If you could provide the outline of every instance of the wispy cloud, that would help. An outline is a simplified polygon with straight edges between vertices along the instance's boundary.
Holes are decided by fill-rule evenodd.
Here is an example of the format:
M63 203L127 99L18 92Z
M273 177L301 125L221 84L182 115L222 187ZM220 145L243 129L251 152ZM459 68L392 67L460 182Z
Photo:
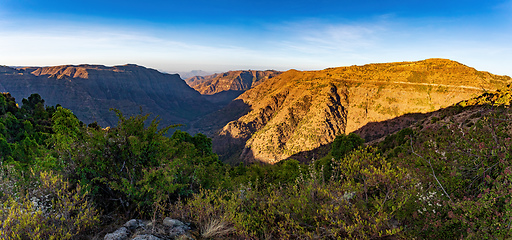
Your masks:
M511 11L512 13L512 0L508 0L510 1L505 1L501 3L496 5L494 8L499 11L505 11L510 13Z
M139 24L135 25L126 24L69 22L25 20L21 19L0 18L0 64L15 65L48 65L94 63L110 65L134 63L167 71L186 71L194 69L210 70L255 69L265 69L272 68L280 70L295 68L304 70L378 62L417 60L434 57L450 58L477 68L495 73L512 75L506 63L512 62L512 51L509 43L512 42L512 31L499 31L469 24L463 19L437 19L433 18L411 19L401 19L390 13L362 21L331 20L313 19L263 25L250 29L234 26L221 26L216 29L209 26L188 26L184 27L164 25Z
M404 61L418 60L437 57L453 59L477 68L477 69L490 71L498 74L512 74L504 64L512 61L511 47L507 42L512 41L512 32L508 31L500 32L495 29L483 26L475 25L463 18L450 19L446 18L399 18L393 15L387 15L364 21L354 22L324 22L320 20L303 22L289 23L273 27L282 35L273 43L276 47L276 51L287 55L296 60L301 59L303 64L299 63L297 67L307 69L339 66L377 62Z
M374 45L377 36L379 32L383 31L383 27L375 24L358 24L330 23L326 23L319 21L304 21L306 22L287 23L274 29L282 33L282 46L304 51L309 53L313 51L317 53L325 51L352 51L356 49L370 47Z

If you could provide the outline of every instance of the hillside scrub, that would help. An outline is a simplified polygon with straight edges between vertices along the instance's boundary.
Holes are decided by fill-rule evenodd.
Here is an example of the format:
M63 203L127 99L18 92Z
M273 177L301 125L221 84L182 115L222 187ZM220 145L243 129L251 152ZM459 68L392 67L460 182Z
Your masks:
M460 238L511 238L512 207L510 200L512 196L511 167L511 150L512 143L510 136L510 112L508 108L498 107L485 107L478 110L484 115L473 124L464 125L456 122L444 122L412 133L406 142L391 151L399 152L389 160L410 170L419 181L418 210L414 212L409 224L409 230L420 236L427 237L435 237L447 239Z
M19 108L10 96L3 94L0 98L0 201L0 236L4 239L81 239L90 237L100 228L116 223L114 219L142 218L154 220L168 215L191 224L193 238L202 239L374 239L390 237L401 239L511 238L512 207L511 126L512 113L507 105L496 105L501 97L487 96L492 102L474 106L467 103L445 109L415 125L388 136L373 146L364 146L361 138L354 134L337 136L328 155L310 163L289 159L273 165L258 164L232 166L221 162L212 151L212 141L203 134L192 135L176 130L170 137L165 133L175 126L161 127L157 118L149 122L149 115L126 116L113 109L119 120L117 126L103 129L96 124L83 125L70 110L60 107L43 107L44 100L32 95Z
M401 227L393 224L394 217L405 211L404 206L413 196L413 180L406 176L406 170L394 167L371 148L361 148L354 151L341 160L333 160L333 175L326 180L323 173L314 169L313 164L296 169L297 177L293 182L272 181L270 173L246 184L242 184L233 191L228 192L216 190L200 192L185 204L181 203L174 205L173 212L198 225L203 225L214 219L222 221L232 228L230 238L251 238L261 239L269 237L280 239L295 239L299 238L326 239L346 238L369 239L397 234L402 231ZM286 168L288 164L297 164L293 162L270 168L279 172L281 167ZM261 182L267 185L263 188L259 187Z
M89 201L90 194L79 185L69 182L62 171L67 163L59 163L53 148L49 144L55 135L52 126L52 116L57 112L54 107L44 107L44 102L38 94L32 94L28 99L23 99L22 107L18 108L13 98L8 94L0 94L0 235L1 239L71 239L86 232L99 223L99 217L98 212L93 203Z
M163 135L172 127L159 128L157 119L152 120L148 127L144 124L150 115L138 115L127 118L120 111L114 110L119 119L118 126L107 129L99 129L92 127L83 127L77 132L62 133L56 129L56 139L76 139L72 141L56 141L56 149L69 149L69 151L60 151L59 156L60 161L68 163L67 176L93 193L93 198L98 206L107 212L116 211L121 211L128 215L149 216L153 206L187 196L201 188L209 188L221 179L211 175L212 172L222 172L224 167L215 155L211 153L211 140L200 133L193 137L187 133L177 130L170 138ZM54 116L55 128L59 129L61 122L66 125L62 129L70 129L78 124L78 119L70 114L69 110L59 108ZM59 115L60 111L67 111L67 114ZM59 121L62 117L71 121Z
M88 191L82 191L81 187L71 188L70 183L64 180L61 175L56 175L53 173L44 171L40 173L32 183L31 188L33 191L21 196L15 194L2 197L2 203L0 206L0 238L5 239L74 239L74 237L99 223L99 216L97 211L88 200Z

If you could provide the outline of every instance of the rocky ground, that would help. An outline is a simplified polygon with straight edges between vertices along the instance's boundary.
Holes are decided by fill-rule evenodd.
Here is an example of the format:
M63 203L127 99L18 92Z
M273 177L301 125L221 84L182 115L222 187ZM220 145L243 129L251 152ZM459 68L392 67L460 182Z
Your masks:
M175 219L167 217L161 223L136 219L132 219L128 221L122 226L113 232L106 234L103 239L106 240L156 240L179 239L183 240L188 239L194 239L189 232L190 228L187 224Z

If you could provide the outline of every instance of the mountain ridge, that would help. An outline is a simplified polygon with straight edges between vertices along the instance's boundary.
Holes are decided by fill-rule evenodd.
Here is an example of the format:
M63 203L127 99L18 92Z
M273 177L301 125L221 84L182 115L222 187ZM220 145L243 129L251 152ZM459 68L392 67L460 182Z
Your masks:
M9 92L17 99L26 98L32 93L39 93L49 105L60 104L72 110L85 123L96 121L102 126L116 125L117 119L114 113L108 111L110 107L118 108L127 115L139 114L141 106L143 111L159 115L163 125L184 124L194 133L202 132L213 138L213 150L225 161L234 163L258 161L274 163L298 154L329 144L337 135L358 132L369 141L397 128L392 126L387 130L377 129L366 131L357 131L364 126L409 114L430 112L473 97L487 91L493 91L510 83L511 78L477 70L460 63L446 59L427 59L422 61L408 62L382 63L332 68L315 71L234 71L197 78L203 82L194 85L206 90L202 94L192 88L176 74L161 73L156 70L132 64L111 67L90 64L15 68L0 66L0 91ZM398 126L404 123L390 121Z
M240 95L237 99L247 104L251 111L226 125L213 137L214 149L224 160L231 162L242 161L247 162L258 161L274 163L301 152L308 151L329 143L338 135L353 132L370 122L379 122L409 113L423 113L442 108L480 94L485 91L498 89L511 81L510 77L494 75L486 72L481 72L460 63L446 59L429 59L421 61L371 64L356 66L333 68L317 71L304 71L290 70L264 82Z

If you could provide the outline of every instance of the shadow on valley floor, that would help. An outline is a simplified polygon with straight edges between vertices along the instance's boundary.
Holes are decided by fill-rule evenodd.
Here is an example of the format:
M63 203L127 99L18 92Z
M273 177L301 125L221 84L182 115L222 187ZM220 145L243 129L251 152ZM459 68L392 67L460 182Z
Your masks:
M433 112L428 113L411 113L400 116L387 120L379 122L370 122L353 132L355 133L364 139L367 143L378 139L408 127L430 116Z
M241 91L233 90L227 90L229 91L224 91L210 95L203 95L205 99L217 105L221 106L225 106L235 99L243 93L246 91L240 90Z
M368 143L408 127L422 120L427 118L435 112L429 113L413 113L407 114L387 120L379 122L372 122L368 123L354 132L364 139L366 143ZM328 154L331 148L331 144L326 144L314 149L308 151L304 151L293 155L289 158L295 159L303 163L307 163L325 156Z
M204 134L213 139L215 133L228 123L239 118L248 113L251 109L249 105L243 102L243 100L238 99L232 101L220 110L216 111L205 116L191 123L190 126L189 133L194 134L199 133L199 132Z
M289 159L293 159L297 160L302 163L308 163L312 161L316 160L325 156L330 152L331 146L330 144L326 144L314 149L307 151L300 152L289 157Z

